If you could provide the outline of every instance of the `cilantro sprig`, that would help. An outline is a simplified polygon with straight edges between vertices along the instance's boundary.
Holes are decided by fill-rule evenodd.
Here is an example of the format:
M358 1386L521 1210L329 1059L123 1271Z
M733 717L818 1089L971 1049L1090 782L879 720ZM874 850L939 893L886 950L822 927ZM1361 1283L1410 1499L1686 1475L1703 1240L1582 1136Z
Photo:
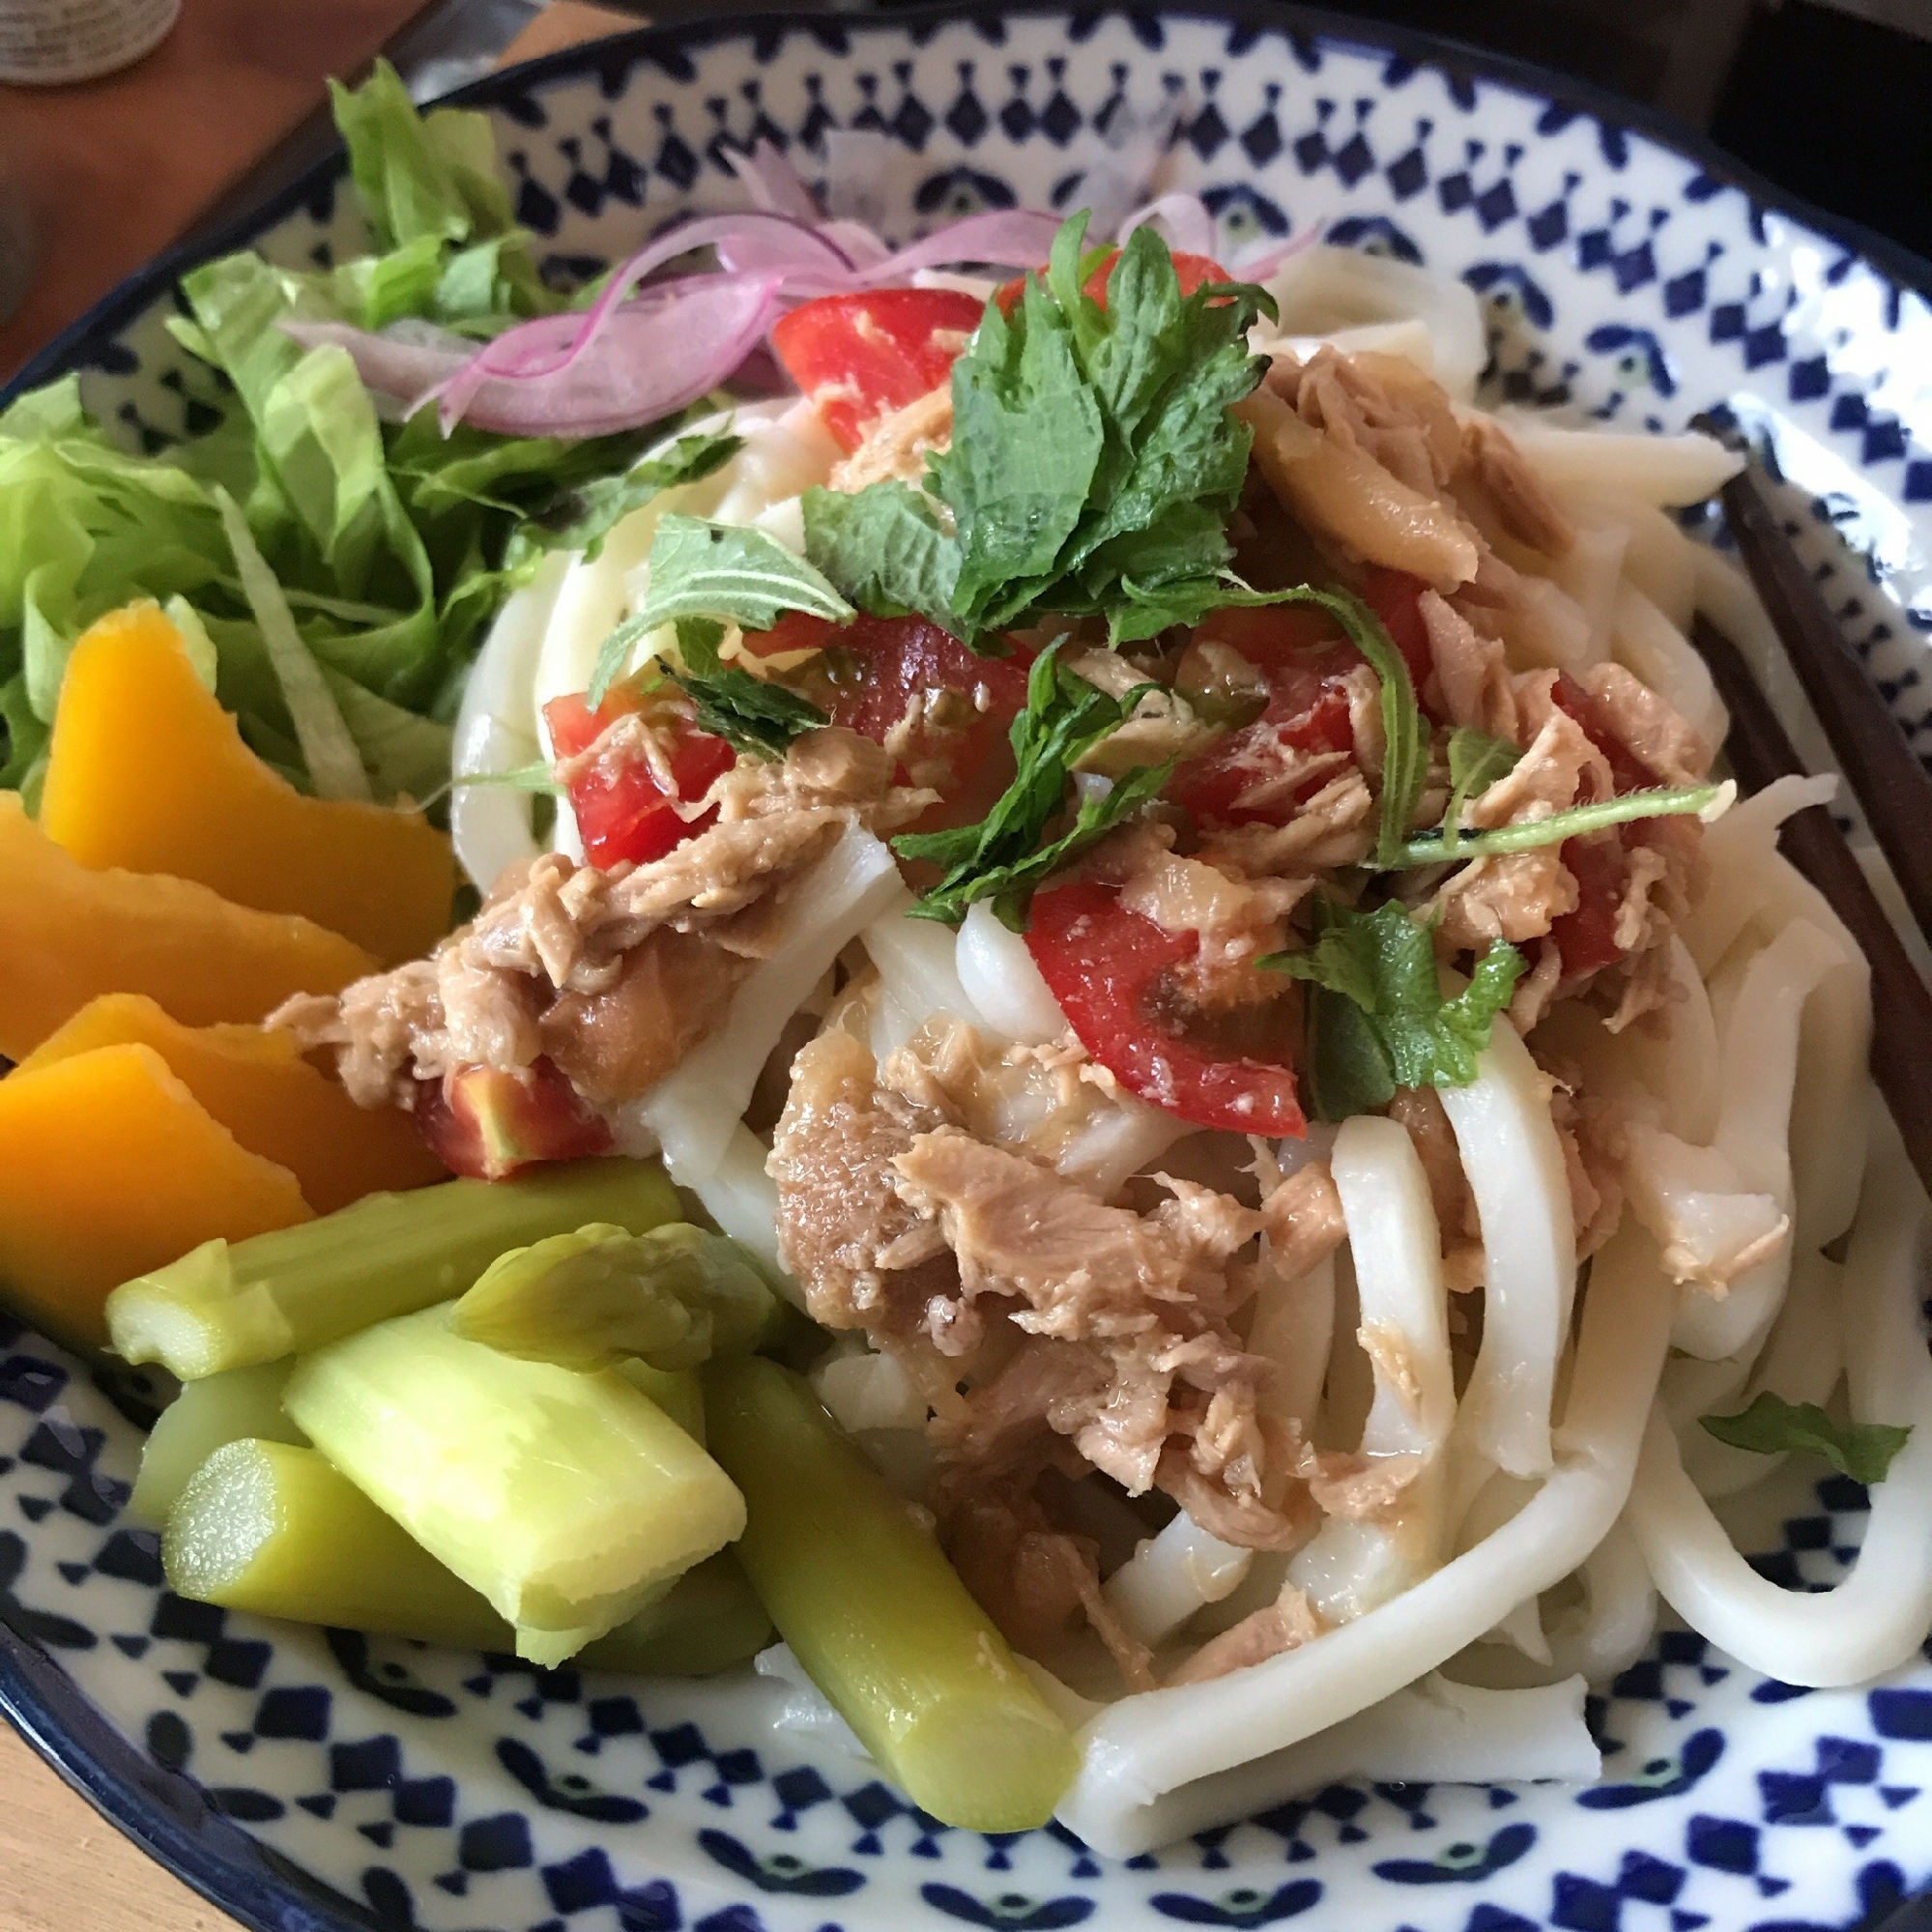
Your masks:
M1491 942L1462 993L1443 995L1430 933L1394 900L1366 914L1318 898L1313 941L1305 950L1269 955L1260 963L1311 984L1307 1014L1310 1099L1318 1117L1333 1121L1386 1106L1398 1087L1462 1085L1474 1081L1496 1015L1506 1007L1526 964L1517 948L1499 938Z
M1027 704L1009 731L1016 763L1016 777L984 819L976 824L931 833L902 835L891 842L899 855L946 867L943 879L916 902L911 915L957 925L975 900L991 899L996 915L1013 931L1023 930L1033 891L1044 879L1160 793L1173 769L1173 762L1130 769L1107 791L1082 798L1070 827L1050 841L1047 828L1063 813L1068 781L1080 757L1122 726L1144 693L1160 687L1142 684L1116 699L1063 668L1058 642L1040 653L1029 671Z
M1806 1452L1819 1456L1837 1471L1866 1485L1882 1481L1912 1433L1910 1427L1838 1423L1817 1404L1789 1402L1770 1391L1761 1392L1745 1411L1732 1415L1707 1415L1699 1419L1707 1433L1731 1446L1757 1454Z

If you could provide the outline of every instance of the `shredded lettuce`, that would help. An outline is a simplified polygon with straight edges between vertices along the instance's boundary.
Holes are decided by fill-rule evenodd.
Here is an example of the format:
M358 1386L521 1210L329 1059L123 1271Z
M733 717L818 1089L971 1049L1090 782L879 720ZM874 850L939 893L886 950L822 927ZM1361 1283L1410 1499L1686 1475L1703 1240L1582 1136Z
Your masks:
M593 546L614 522L663 484L649 464L633 471L655 432L567 442L495 437L466 427L445 440L429 411L407 423L386 421L341 348L302 349L280 330L288 317L340 319L375 328L411 316L483 337L566 302L544 285L497 164L485 116L444 108L419 116L393 72L382 64L364 87L333 93L372 251L311 274L286 270L246 252L206 264L184 278L185 312L169 322L181 344L216 373L188 392L189 438L154 454L126 453L87 416L73 376L18 398L0 417L0 782L33 793L71 646L91 620L139 595L168 607L198 666L259 754L308 790L419 797L442 787L454 697L471 654L503 598L552 547ZM679 447L681 471L724 460L734 446L714 437L697 453ZM224 493L242 513L224 525Z

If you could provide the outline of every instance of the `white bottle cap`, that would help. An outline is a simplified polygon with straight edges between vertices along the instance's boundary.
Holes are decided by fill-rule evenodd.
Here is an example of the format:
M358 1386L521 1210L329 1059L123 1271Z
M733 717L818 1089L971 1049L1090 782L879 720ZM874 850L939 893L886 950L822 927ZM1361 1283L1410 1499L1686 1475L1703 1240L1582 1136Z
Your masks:
M27 85L57 85L95 78L130 65L158 45L176 22L182 0L0 0L0 82Z

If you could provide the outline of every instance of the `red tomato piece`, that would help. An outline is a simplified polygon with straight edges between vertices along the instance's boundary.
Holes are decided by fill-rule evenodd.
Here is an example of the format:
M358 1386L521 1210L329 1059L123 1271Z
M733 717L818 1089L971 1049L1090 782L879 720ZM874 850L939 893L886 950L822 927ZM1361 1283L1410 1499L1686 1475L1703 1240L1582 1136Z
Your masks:
M1208 284L1229 282L1234 278L1211 257L1178 250L1171 255L1183 299ZM1121 250L1111 246L1102 257L1084 284L1083 293L1105 309L1107 305L1107 284ZM1018 305L1024 288L1024 276L1002 285L995 298L1003 314L1010 316Z
M746 649L763 657L806 649L827 649L823 685L814 682L810 694L824 706L831 721L882 743L917 700L937 691L955 691L971 706L972 718L964 731L946 728L943 718L931 737L916 731L908 756L944 756L956 778L979 769L992 756L997 739L1024 705L1032 653L1017 647L1003 658L979 655L943 628L921 617L887 619L862 615L844 628L802 614L789 613L770 631L746 635Z
M1418 694L1432 671L1432 656L1426 623L1419 608L1419 596L1430 587L1423 579L1390 568L1375 565L1366 573L1361 595L1378 617L1404 660Z
M585 1104L569 1081L547 1057L540 1057L519 1074L477 1065L453 1071L438 1081L418 1081L415 1115L418 1130L433 1152L455 1173L489 1180L504 1179L538 1163L592 1157L609 1151L613 1139L607 1123Z
M1219 610L1206 619L1195 635L1228 645L1266 676L1270 691L1262 716L1216 740L1179 767L1166 794L1199 822L1230 825L1286 823L1299 804L1334 773L1328 768L1286 790L1263 790L1287 752L1329 753L1352 751L1353 732L1345 678L1362 658L1327 612L1310 604Z
M1198 934L1173 933L1121 905L1114 889L1093 881L1078 881L1037 893L1026 937L1029 951L1081 1043L1131 1092L1192 1124L1240 1133L1300 1138L1307 1130L1293 1068L1246 1056L1220 1056L1177 1035L1156 1010L1154 998L1164 975L1198 950Z
M603 869L625 861L642 864L660 857L708 826L715 815L709 812L690 821L679 816L645 763L639 760L610 774L594 768L582 771L569 784L570 802L589 861ZM562 761L585 753L624 712L641 708L634 695L620 689L607 694L604 704L593 711L582 694L550 700L543 710L557 757ZM727 742L678 722L669 756L678 800L701 798L714 780L735 762L735 753Z
M1658 785L1658 776L1633 756L1615 732L1596 700L1568 674L1559 674L1551 691L1552 702L1575 721L1588 738L1602 752L1611 768L1614 791L1619 795Z
M1624 894L1627 870L1626 851L1618 838L1600 835L1564 841L1559 857L1577 882L1578 907L1554 920L1549 931L1560 951L1564 977L1575 977L1611 965L1623 955L1615 939L1616 915Z
M828 297L806 303L781 319L770 332L773 350L801 391L814 401L832 435L849 453L881 417L918 400L945 381L965 342L982 319L983 303L958 291L901 288Z

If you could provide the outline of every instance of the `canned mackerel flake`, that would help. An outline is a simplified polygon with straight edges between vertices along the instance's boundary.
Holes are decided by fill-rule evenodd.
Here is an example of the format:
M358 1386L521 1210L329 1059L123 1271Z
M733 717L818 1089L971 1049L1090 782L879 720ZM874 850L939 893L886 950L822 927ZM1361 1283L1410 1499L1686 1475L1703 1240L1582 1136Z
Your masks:
M179 15L181 0L0 0L0 82L26 85L56 85L92 79L128 66L158 45Z

